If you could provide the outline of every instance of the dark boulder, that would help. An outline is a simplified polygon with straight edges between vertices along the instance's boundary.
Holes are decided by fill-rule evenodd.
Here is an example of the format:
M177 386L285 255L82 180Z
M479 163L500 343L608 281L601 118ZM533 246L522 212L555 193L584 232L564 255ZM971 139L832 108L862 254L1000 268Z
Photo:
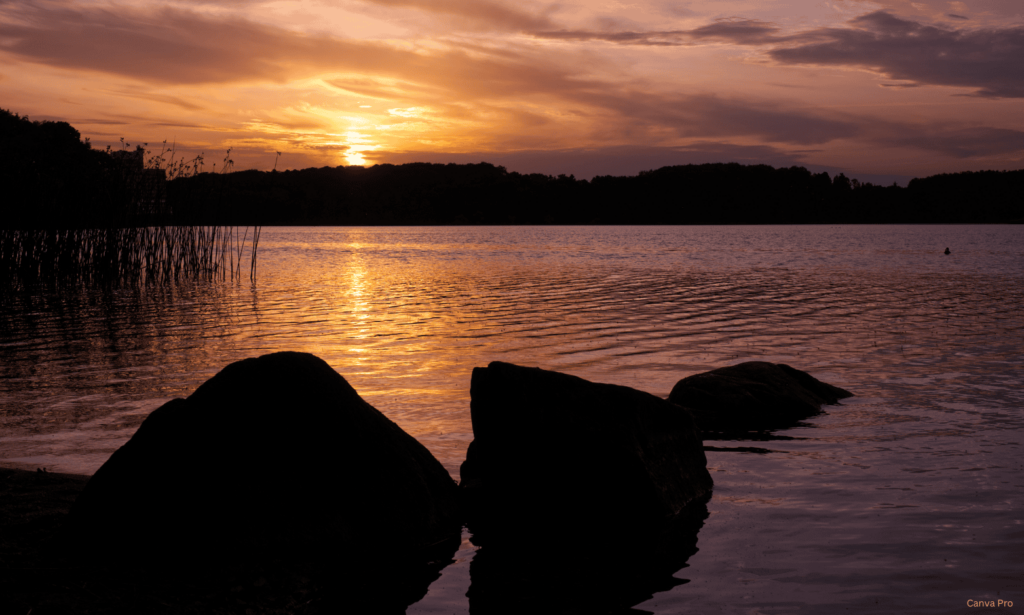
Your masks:
M386 554L386 558L417 554L449 539L458 544L461 525L457 487L443 466L421 444L369 404L325 362L311 354L284 352L236 362L223 369L186 399L174 399L150 414L133 436L93 476L71 510L69 537L85 544L88 553L122 561L190 561L192 565L220 559L287 558L364 561Z
M713 488L699 433L688 411L657 397L623 386L594 383L566 374L493 361L488 367L473 369L471 388L471 412L474 436L462 469L462 488L470 506L469 525L477 544L517 548L554 535L564 550L581 553L595 561L656 547L694 507L690 504L708 499Z
M706 516L712 484L698 431L688 411L655 396L626 387L595 383L561 373L497 362L472 371L471 408L474 436L460 473L473 542L481 547L471 564L470 610L481 615L532 612L584 613L628 611L630 607L681 582L673 576L696 550L696 536Z
M679 381L670 393L669 401L690 409L701 429L708 432L738 432L766 430L791 426L801 420L819 413L823 404L837 404L839 399L853 396L849 391L821 382L808 374L784 364L775 364L767 362L747 362L717 369L685 378Z

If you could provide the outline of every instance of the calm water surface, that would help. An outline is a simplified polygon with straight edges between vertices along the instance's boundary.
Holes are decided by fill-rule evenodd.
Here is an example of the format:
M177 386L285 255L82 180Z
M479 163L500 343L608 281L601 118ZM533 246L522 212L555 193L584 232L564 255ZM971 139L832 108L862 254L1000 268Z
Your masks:
M753 442L706 442L715 488L696 553L675 577L687 581L635 607L653 613L903 612L968 613L967 600L1013 600L1011 612L1024 610L1024 449L1024 226L815 227L273 228L262 232L258 282L9 293L0 301L0 464L91 474L128 438L148 413L172 397L185 396L231 361L280 350L309 351L325 359L371 403L424 443L456 477L472 434L469 416L470 371L493 360L540 366L666 396L676 381L694 373L751 359L784 362L858 394L801 425ZM473 547L469 540L411 613L466 613ZM540 557L559 558L556 534Z

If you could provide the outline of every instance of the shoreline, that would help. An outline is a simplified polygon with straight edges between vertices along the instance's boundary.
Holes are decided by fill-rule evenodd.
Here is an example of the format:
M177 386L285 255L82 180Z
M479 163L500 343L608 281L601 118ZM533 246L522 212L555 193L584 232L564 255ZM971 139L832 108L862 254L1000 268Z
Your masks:
M48 556L75 500L91 477L79 475L33 471L0 467L0 593L4 598L0 613L26 613L35 608L46 595L60 592L59 588L54 587L54 578L64 576L53 571L67 567L67 563ZM73 599L64 602L75 604Z
M180 562L170 567L138 566L134 561L92 559L88 553L72 553L62 541L61 532L73 503L91 477L80 475L0 468L0 615L24 615L28 613L47 613L105 615L145 613L167 615L225 613L245 613L275 615L311 613L344 610L346 597L336 591L337 571L320 569L310 563L273 558L230 566L206 565L202 562Z
M8 568L13 560L28 556L41 544L58 532L76 499L91 477L82 475L33 471L0 467L0 559L0 567Z

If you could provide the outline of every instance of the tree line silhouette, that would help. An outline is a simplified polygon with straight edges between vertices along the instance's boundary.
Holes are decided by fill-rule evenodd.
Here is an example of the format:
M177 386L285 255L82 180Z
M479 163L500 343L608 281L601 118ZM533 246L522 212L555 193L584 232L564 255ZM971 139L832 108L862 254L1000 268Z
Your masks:
M1024 171L988 171L938 175L911 181L907 187L875 185L825 173L813 173L802 167L776 168L767 165L709 164L666 167L625 177L599 176L589 181L563 175L521 174L488 163L470 164L411 163L395 166L317 168L280 172L243 171L225 175L203 174L170 182L167 192L177 211L200 217L207 211L220 224L305 225L698 224L915 223L991 223L1024 222ZM205 196L189 201L188 194Z
M311 168L291 171L201 172L201 159L192 162L191 172L178 172L154 193L140 196L140 181L126 179L125 163L140 166L143 154L93 150L70 125L62 122L33 122L4 111L0 115L0 178L6 191L1 223L5 228L46 226L77 227L107 224L120 215L119 225L148 224L158 216L162 223L189 225L438 225L483 224L789 224L820 223L1000 223L1024 221L1024 170L967 172L913 179L907 187L876 185L795 166L786 168L730 163L671 166L627 176L599 176L588 181L565 175L521 174L490 164L414 164ZM165 151L147 161L146 173L159 168ZM135 217L125 220L126 210Z

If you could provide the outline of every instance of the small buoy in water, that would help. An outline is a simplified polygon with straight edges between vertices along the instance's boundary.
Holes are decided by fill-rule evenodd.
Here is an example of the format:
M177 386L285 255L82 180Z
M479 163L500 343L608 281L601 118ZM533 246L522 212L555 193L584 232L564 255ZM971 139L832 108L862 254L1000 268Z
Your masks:
M948 247L945 250L944 254L946 255L950 255L951 253Z

